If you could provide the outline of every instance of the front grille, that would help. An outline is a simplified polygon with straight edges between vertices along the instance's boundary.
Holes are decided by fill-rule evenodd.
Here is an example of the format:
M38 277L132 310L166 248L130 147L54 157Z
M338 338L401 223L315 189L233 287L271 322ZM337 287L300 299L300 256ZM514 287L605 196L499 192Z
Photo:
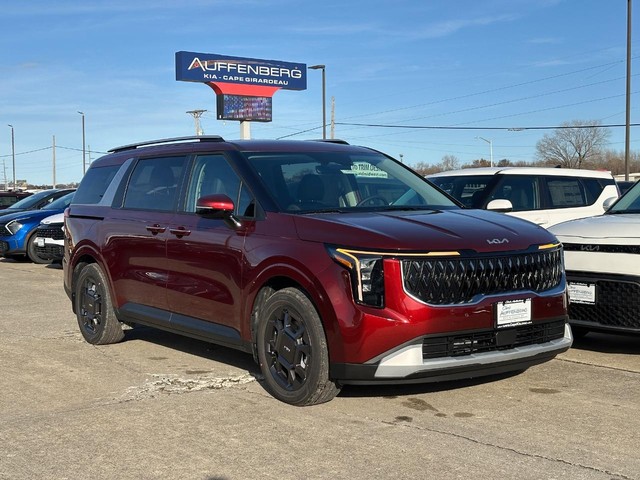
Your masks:
M569 304L569 319L595 323L603 326L640 329L640 284L636 283L616 280L597 280L596 285L596 305L573 303Z
M36 250L41 257L46 258L53 259L62 258L64 255L64 250L63 246L57 245L46 245L43 247L36 247Z
M51 225L41 226L37 228L36 235L37 237L50 238L57 240L64 240L64 233L62 224L49 224Z
M8 251L9 247L9 244L5 241L0 241L0 254L4 253L4 252Z
M589 252L593 251L597 252L612 253L640 254L640 245L618 245L596 244L579 244L563 243L563 247L565 251L584 251Z
M402 262L404 287L408 294L426 303L436 305L443 305L471 303L477 295L499 294L516 291L528 290L536 292L543 292L559 285L563 275L562 252L561 247L550 250L502 255L490 256L405 259Z
M563 338L565 327L565 320L530 324L502 330L494 330L425 338L423 342L423 360L444 357L454 357L514 348L528 345L545 343L550 341Z

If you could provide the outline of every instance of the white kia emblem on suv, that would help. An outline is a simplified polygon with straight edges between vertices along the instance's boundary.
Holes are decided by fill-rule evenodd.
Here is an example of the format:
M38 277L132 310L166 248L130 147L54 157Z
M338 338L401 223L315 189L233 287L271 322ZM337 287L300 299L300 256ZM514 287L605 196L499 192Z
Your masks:
M487 243L492 244L500 244L509 243L509 240L506 238L500 239L496 238L494 239L487 239Z

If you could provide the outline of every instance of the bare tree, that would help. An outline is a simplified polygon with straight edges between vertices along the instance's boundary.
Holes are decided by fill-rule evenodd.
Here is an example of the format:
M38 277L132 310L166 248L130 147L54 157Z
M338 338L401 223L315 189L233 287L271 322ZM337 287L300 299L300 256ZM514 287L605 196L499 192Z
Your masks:
M552 134L545 134L541 140L536 144L537 158L540 162L550 165L558 165L569 168L579 168L586 167L589 161L600 154L610 135L610 130L599 126L599 121L574 121L565 123Z
M427 175L444 171L454 170L460 168L460 163L457 157L453 155L444 155L440 163L436 164L428 164L424 162L420 162L412 168L422 175Z
M460 168L460 164L459 160L456 156L448 154L442 157L441 166L443 171L455 170Z

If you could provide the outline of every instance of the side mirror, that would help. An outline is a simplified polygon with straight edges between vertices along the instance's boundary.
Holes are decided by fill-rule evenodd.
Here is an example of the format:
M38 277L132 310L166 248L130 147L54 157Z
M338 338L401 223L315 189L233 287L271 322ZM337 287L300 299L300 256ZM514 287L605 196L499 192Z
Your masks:
M608 211L611 207L618 199L618 197L609 197L611 198L607 198L603 203L603 207L605 211Z
M513 206L510 200L504 199L494 199L487 204L486 209L489 210L503 213L507 213L513 211Z
M204 218L215 219L222 219L233 228L239 228L241 225L240 221L233 215L235 207L233 201L227 195L221 194L205 195L198 199L196 205L196 214Z

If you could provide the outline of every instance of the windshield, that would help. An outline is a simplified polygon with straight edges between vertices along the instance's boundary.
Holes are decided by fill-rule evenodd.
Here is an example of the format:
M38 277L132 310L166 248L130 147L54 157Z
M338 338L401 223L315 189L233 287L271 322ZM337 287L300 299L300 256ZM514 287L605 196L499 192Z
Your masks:
M41 191L43 192L38 192L15 203L9 208L13 209L29 209L38 204L42 200L52 194L52 191Z
M41 210L63 210L69 206L71 201L73 198L75 192L71 192L57 199L48 205Z
M640 213L640 182L636 182L610 209L607 213L611 214Z
M365 153L324 152L310 153L246 153L247 158L282 211L308 213L312 212L411 209L444 209L459 208L455 203L432 186L422 177L395 161L377 152Z

